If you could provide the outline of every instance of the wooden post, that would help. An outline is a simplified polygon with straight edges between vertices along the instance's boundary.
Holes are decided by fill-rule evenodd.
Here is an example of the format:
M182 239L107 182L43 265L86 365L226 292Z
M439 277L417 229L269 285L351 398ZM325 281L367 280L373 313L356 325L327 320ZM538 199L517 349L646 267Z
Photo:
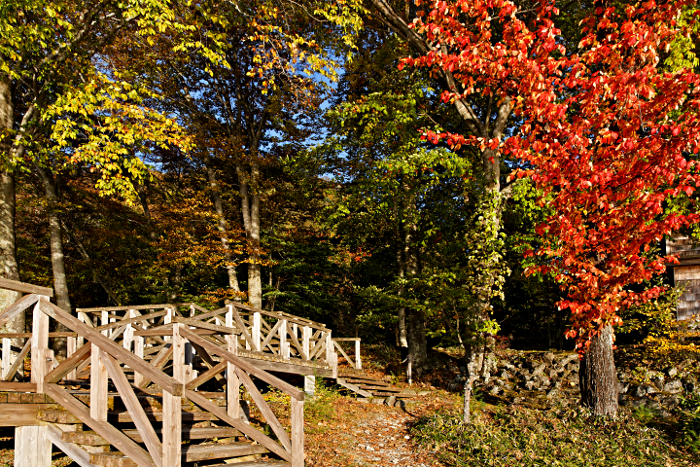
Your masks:
M77 337L67 337L67 358L71 357L77 350ZM75 381L77 378L77 369L70 372L66 377L67 380Z
M108 311L102 309L101 314L101 325L105 325L109 324L109 322ZM112 330L105 330L101 332L106 336L111 336Z
M226 372L226 390L227 412L228 415L234 418L239 418L241 414L239 396L240 382L238 377L235 372L235 367L232 363L228 362ZM227 343L227 350L237 356L237 335L226 335L225 339Z
M19 426L15 428L15 440L14 463L14 467L51 467L52 463L52 444L48 437L47 426Z
M194 317L195 315L195 308L193 304L191 304L190 307L190 317Z
M357 370L359 370L362 368L360 352L360 339L358 338L355 342L355 365Z
M327 364L332 367L332 354L334 350L333 347L332 334L330 330L325 331L326 347L326 356L325 356Z
M193 347L190 342L185 342L185 353L184 355L185 359L184 363L185 363L186 382L190 381L196 377L196 373L193 368L193 364L195 352Z
M312 330L309 326L304 326L302 330L303 339L302 346L304 355L306 360L311 360L309 359L310 347L310 341L312 334ZM304 391L309 395L313 396L315 392L315 375L304 375Z
M49 300L43 297L35 305L33 311L33 321L31 351L31 382L37 383L37 393L43 393L44 389L44 379L47 373L47 358L51 358L48 352L49 332L49 317L41 309L41 304L43 300Z
M136 336L134 342L134 351L135 355L142 359L144 358L145 342L145 338L142 336ZM136 371L134 373L134 386L139 387L142 382L143 382L144 378L141 374Z
M261 314L258 312L254 312L253 315L252 337L253 341L253 346L254 350L261 352Z
M333 349L332 347L331 360L329 363L331 367L332 371L332 378L338 379L338 355L334 347ZM333 347L335 345L334 341L333 343Z
M163 389L163 410L162 447L163 451L162 456L162 465L170 467L181 467L182 420L181 411L182 397L173 395ZM183 325L179 323L173 323L172 345L173 353L173 378L179 382L185 382L184 353L184 340L180 334L180 330Z
M134 337L134 329L131 324L127 324L123 334L123 346L126 350L131 351L131 345L133 341ZM133 318L137 316L135 310L129 310L126 318Z
M5 381L8 373L13 363L12 358L11 343L11 339L7 338L2 338L2 365L1 370L2 380Z
M292 446L291 455L291 467L304 467L304 415L303 410L304 402L291 398L291 442Z
M282 320L281 319L282 323L279 329L279 352L282 357L286 359L290 359L290 345L288 341L288 320Z
M92 344L91 357L90 396L90 416L97 421L106 421L108 409L108 373L106 368L100 357L102 352L96 344Z
M173 315L173 310L172 308L168 308L166 309L167 313L164 318L164 324L168 324L172 323ZM169 342L171 341L171 337L169 336L165 336L164 339L165 342Z

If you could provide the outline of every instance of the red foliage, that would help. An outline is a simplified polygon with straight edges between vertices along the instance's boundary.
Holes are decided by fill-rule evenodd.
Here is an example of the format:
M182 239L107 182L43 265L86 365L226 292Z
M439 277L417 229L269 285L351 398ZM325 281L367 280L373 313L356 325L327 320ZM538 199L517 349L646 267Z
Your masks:
M660 56L678 32L675 21L686 1L646 2L625 7L624 12L598 0L594 13L582 23L585 35L576 53L563 50L551 18L558 13L552 1L541 1L537 20L526 24L511 1L437 1L425 20L415 19L414 26L437 46L424 56L403 60L407 64L449 69L464 89L442 93L445 103L457 96L479 93L500 100L509 99L522 126L504 141L491 141L472 135L441 134L457 149L464 144L493 148L526 162L529 168L520 175L528 175L544 193L554 215L538 228L543 244L529 253L546 259L532 271L554 272L569 296L558 305L572 310L572 325L566 336L575 337L581 350L604 326L620 324L619 309L657 297L659 288L633 292L629 287L664 271L667 258L647 253L661 238L698 219L698 214L668 210L668 200L692 195L700 182L695 157L699 153L700 122L698 118L700 78L693 70L668 71L661 67ZM500 34L496 37L494 23L498 21ZM439 136L428 134L428 140Z

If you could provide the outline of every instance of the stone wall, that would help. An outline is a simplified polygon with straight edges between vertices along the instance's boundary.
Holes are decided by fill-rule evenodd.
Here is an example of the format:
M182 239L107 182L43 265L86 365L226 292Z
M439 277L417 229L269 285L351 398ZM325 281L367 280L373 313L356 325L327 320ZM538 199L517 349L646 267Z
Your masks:
M490 358L485 362L483 375L475 383L475 388L483 394L511 403L520 403L536 401L539 405L566 406L579 403L579 357L574 353L532 352L513 352L502 355L498 358ZM697 361L688 360L662 371L646 371L618 366L620 404L635 407L644 405L653 409L665 416L678 405L680 396L700 391L700 387L698 383L700 368ZM457 375L449 384L449 389L459 391L464 383L461 375Z

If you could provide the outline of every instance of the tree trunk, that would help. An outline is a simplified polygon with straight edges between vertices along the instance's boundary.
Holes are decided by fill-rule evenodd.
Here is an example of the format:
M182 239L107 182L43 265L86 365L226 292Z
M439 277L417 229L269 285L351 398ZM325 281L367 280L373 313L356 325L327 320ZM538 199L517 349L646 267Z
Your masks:
M606 326L600 333L593 338L589 348L580 363L579 379L582 405L591 408L595 416L615 417L618 410L618 399L619 395L617 374L615 365L613 352L614 332L611 326Z
M208 179L212 195L212 199L218 218L217 228L220 232L222 247L224 251L224 258L226 262L226 269L228 278L229 286L235 294L234 301L240 301L241 293L237 276L236 267L233 257L230 250L230 238L228 234L228 229L223 207L223 203L216 174L211 164L211 159L205 151L203 159L207 172Z
M260 261L260 197L258 192L259 166L257 162L252 164L251 172L249 178L241 166L238 166L237 170L239 180L242 212L248 245L248 300L253 307L262 308L262 277Z
M0 275L10 280L19 280L18 265L16 254L15 212L16 207L15 194L15 183L13 173L8 169L0 169ZM12 101L12 87L11 80L4 75L0 75L0 156L5 161L9 161L12 144L10 132L13 126L14 112ZM1 328L2 332L15 333L25 332L25 313L23 312ZM0 289L0 310L3 310L16 301L21 297L21 293ZM15 340L14 345L21 344L19 340Z

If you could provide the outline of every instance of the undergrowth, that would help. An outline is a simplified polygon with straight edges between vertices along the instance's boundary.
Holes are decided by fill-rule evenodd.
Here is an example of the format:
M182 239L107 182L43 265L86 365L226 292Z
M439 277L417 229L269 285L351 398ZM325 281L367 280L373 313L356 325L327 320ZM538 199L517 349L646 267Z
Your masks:
M616 420L590 418L584 411L577 409L564 412L541 411L518 407L500 407L488 406L473 415L473 424L463 425L458 412L452 411L420 418L412 428L414 439L425 448L435 451L440 461L447 467L488 466L514 465L521 466L638 466L661 467L697 465L699 460L697 448L697 430L690 440L673 445L676 440L670 438L662 431L627 414L623 414ZM694 427L687 432L700 428L696 425L700 420L697 416L686 420Z

